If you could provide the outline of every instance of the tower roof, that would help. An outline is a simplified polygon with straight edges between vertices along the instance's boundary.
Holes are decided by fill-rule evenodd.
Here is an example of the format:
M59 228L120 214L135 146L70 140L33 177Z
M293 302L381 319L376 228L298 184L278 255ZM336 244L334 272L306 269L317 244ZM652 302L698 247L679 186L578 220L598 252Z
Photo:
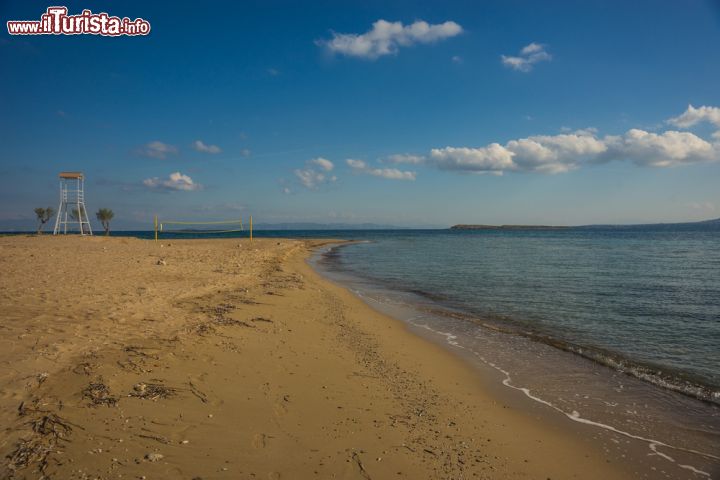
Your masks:
M61 172L59 175L60 178L71 179L83 179L84 177L83 173L81 172Z

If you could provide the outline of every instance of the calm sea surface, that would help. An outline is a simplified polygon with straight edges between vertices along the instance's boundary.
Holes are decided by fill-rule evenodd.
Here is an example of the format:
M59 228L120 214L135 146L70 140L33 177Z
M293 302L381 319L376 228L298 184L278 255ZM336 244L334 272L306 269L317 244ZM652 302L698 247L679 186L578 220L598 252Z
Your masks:
M436 337L479 366L496 372L502 385L558 414L592 429L613 457L629 459L645 478L717 478L720 474L720 226L616 227L543 231L404 231L355 234L361 242L329 249L315 263L329 276L346 285L375 307L405 319L416 331Z
M563 231L461 231L429 233L400 232L370 241L340 248L337 263L348 271L388 286L425 295L445 305L510 331L523 332L606 362L618 362L645 375L659 375L656 381L720 403L720 227L711 229L582 229Z

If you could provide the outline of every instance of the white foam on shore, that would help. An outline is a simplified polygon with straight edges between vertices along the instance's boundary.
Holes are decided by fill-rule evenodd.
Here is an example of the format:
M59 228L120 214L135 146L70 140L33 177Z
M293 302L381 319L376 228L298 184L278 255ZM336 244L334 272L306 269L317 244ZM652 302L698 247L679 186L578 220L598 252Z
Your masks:
M578 411L567 412L550 402L532 393L529 388L513 385L510 373L494 363L488 360L479 353L460 344L457 340L457 335L447 332L436 330L425 323L418 323L425 315L419 314L405 319L409 323L416 327L425 329L437 335L444 337L447 344L453 347L468 351L485 364L501 373L506 377L501 382L506 387L523 392L529 399L546 406L556 411L571 420L579 423L610 431L628 438L646 443L650 451L649 455L655 455L681 468L708 479L712 478L710 473L699 469L691 465L678 463L673 457L658 450L658 448L664 448L695 455L711 460L720 461L720 456L668 444L659 440L644 437L627 432L610 425L585 418ZM367 303L373 303L386 306L394 302L386 300L385 302L365 293L358 288L348 288L351 292Z
M661 441L633 434L619 429L613 426L585 418L577 411L567 412L550 402L532 393L529 388L513 385L510 373L499 366L483 357L480 353L467 348L457 342L457 336L453 334L436 330L424 323L415 323L413 317L407 321L416 327L423 328L444 337L447 343L454 347L469 351L485 364L506 376L502 381L503 386L523 392L529 398L534 401L545 405L562 414L571 420L580 423L604 429L629 438L647 443L652 455L656 455L674 464L680 468L688 470L695 474L711 479L711 474L690 465L677 463L675 459L669 455L658 450L661 447L696 455L709 459L720 461L720 457L707 453L668 444Z

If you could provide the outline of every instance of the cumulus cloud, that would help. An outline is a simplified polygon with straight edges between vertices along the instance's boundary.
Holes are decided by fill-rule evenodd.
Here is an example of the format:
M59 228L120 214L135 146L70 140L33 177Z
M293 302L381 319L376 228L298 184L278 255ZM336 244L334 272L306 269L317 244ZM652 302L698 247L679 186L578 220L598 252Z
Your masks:
M421 164L425 161L425 157L419 155L405 154L394 154L386 157L385 161L396 164Z
M346 162L348 166L350 166L354 173L362 174L366 174L387 179L398 180L407 180L414 181L416 178L416 172L410 171L403 171L393 168L375 168L368 166L363 160L347 159Z
M539 135L517 140L511 140L506 144L506 148L513 153L513 162L519 170L547 173L561 173L577 168L581 162L592 159L605 152L607 148L604 142L596 138L593 133L581 131L570 134L563 134L550 136L546 135Z
M192 145L195 150L199 152L214 154L220 153L222 151L219 146L213 145L209 145L200 140L196 140Z
M511 56L501 55L501 61L504 66L523 72L530 72L535 64L545 61L550 61L552 57L545 49L544 45L533 42L523 48L518 56Z
M203 188L201 184L195 183L190 176L177 172L175 172L170 174L167 179L161 179L157 177L149 178L144 180L143 183L146 187L153 189L169 191L195 191Z
M579 133L549 136L545 135L533 136L510 141L503 145L492 143L486 146L477 148L457 147L448 147L430 150L430 163L442 169L478 173L490 173L501 174L507 171L525 171L545 173L562 173L576 168L581 161L603 153L607 148L604 143L590 134Z
M680 128L686 129L702 122L708 122L720 128L720 108L717 107L703 106L696 108L689 104L687 110L682 114L667 121L670 124Z
M720 161L720 133L714 133L711 142L689 132L670 130L659 133L650 132L639 129L631 129L621 135L607 135L599 138L596 128L590 128L554 135L537 135L508 141L504 144L494 143L478 147L448 147L431 149L429 156L418 162L440 169L468 173L485 173L501 175L506 172L531 172L553 174L566 172L587 164L614 161L630 161L640 166L665 168L704 162ZM389 157L404 160L403 154ZM709 106L704 112L714 112Z
M321 184L333 182L337 180L337 177L333 176L329 177L325 174L314 170L310 168L305 169L296 169L294 172L296 176L303 186L309 189L317 189Z
M334 165L331 161L321 157L319 157L306 162L306 167L302 169L297 169L293 172L301 185L311 190L316 190L322 185L332 183L337 181L337 177L333 175L329 175L329 172L333 170Z
M400 47L407 47L416 44L428 44L459 35L463 30L460 25L452 21L448 21L438 24L430 24L424 21L417 21L406 26L401 22L390 22L381 19L373 23L371 30L362 34L333 32L332 39L317 40L315 44L325 48L329 53L374 60L381 56L397 54Z
M621 136L606 136L604 142L608 149L607 158L611 160L630 160L640 165L659 167L671 167L707 161L717 161L720 156L720 148L689 132L667 131L660 134L652 133L637 129L632 129Z
M153 158L161 159L165 159L170 154L175 154L179 151L175 146L158 141L152 141L145 145L140 148L138 152L142 155Z
M320 157L310 160L309 164L315 165L319 167L323 170L328 172L333 170L334 166L334 165L331 161L321 157Z
M452 170L465 172L486 173L493 173L502 174L504 170L516 170L512 160L513 154L504 147L495 142L487 146L478 148L458 147L449 147L432 149L430 153L430 163L439 168L445 170Z

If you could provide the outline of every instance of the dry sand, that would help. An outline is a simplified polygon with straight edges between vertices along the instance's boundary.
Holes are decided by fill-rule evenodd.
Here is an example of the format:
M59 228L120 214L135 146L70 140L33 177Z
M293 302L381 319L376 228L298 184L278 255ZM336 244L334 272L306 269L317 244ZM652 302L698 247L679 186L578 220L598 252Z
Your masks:
M375 312L347 291L320 278L304 261L319 241L264 240L197 240L153 242L129 238L0 237L0 407L2 478L280 479L329 478L386 479L464 478L601 479L629 477L627 471L598 448L563 429L507 405L484 388L477 374L459 358L407 331L402 323Z

